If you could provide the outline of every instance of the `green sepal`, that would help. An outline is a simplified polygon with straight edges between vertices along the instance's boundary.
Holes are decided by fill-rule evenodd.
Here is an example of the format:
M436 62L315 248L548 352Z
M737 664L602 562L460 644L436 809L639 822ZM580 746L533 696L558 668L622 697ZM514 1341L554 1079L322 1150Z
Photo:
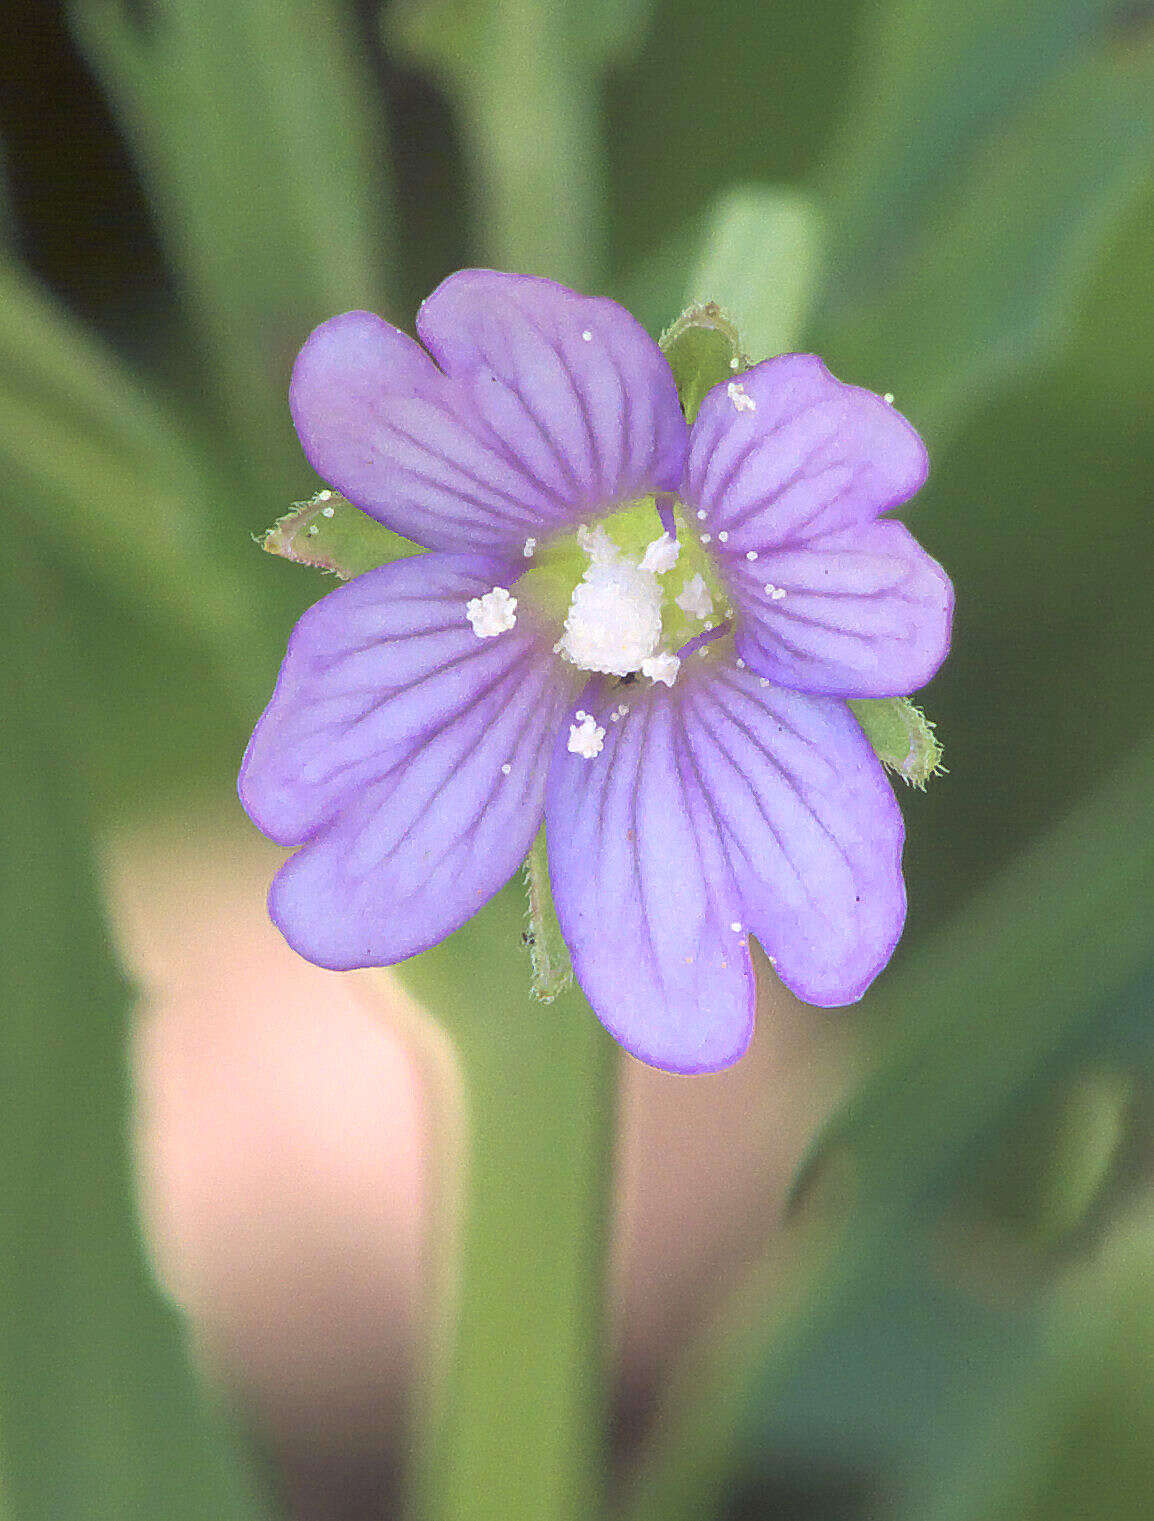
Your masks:
M397 559L419 552L420 548L370 517L336 492L323 490L308 501L298 503L257 541L266 552L331 573L343 580L348 580Z
M931 778L944 772L942 747L936 736L934 723L905 696L873 699L850 699L849 705L884 767L902 778L907 784L922 790Z
M751 366L736 325L716 301L691 305L662 335L660 344L673 372L683 413L688 423L692 424L708 391L721 382L730 380Z
M529 923L522 937L529 953L532 972L531 993L539 1002L550 1003L572 984L574 976L570 955L559 926L552 894L548 869L545 830L542 825L525 862L525 877L528 899L527 917Z

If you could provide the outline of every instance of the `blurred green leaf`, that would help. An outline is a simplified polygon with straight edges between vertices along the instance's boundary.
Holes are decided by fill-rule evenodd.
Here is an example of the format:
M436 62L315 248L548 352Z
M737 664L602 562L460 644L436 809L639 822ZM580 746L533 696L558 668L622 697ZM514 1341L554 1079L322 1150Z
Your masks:
M358 49L346 6L335 0L149 0L142 18L130 0L72 0L76 31L129 134L172 261L182 280L207 361L207 382L216 392L216 425L235 447L234 465L277 500L300 490L285 397L291 360L311 327L339 310L386 306L392 220L382 120L363 49Z
M730 1317L687 1360L624 1513L632 1521L674 1521L711 1514L739 1459L768 1381L777 1384L849 1297L891 1272L896 1242L906 1240L935 1183L955 1173L977 1138L988 1134L1055 1049L1095 1026L1104 1002L1129 984L1148 957L1154 926L1154 835L1149 828L1149 800L1154 790L1154 742L1147 740L1097 792L934 937L922 943L871 995L871 1007L895 1017L890 1049L876 1070L819 1138L803 1176L813 1181L820 1161L852 1177L852 1198L827 1261L810 1267L787 1294L773 1269L754 1274Z
M207 1397L191 1367L183 1330L149 1278L135 1217L129 1142L127 986L114 964L96 901L94 875L77 795L76 755L84 741L63 701L70 655L61 647L51 591L12 545L0 561L0 620L6 657L0 665L5 735L0 751L0 1040L0 1114L4 1130L0 1153L0 1440L5 1497L11 1521L251 1521L268 1515L253 1475L216 1401Z
M1081 53L983 139L910 248L896 250L884 285L846 313L819 322L820 347L840 375L895 394L897 405L937 442L956 426L964 408L1053 350L1069 330L1076 296L1122 212L1149 181L1154 140L1154 43L1148 31Z
M394 0L382 17L389 50L436 75L453 101L472 172L481 259L496 268L548 276L580 290L594 292L603 280L604 177L599 78L622 39L635 31L634 0L610 26L608 5L591 12L577 0Z
M8 548L27 527L55 554L132 608L143 608L211 656L220 672L247 703L256 697L251 672L270 646L269 604L255 579L240 575L223 539L228 531L213 510L220 486L176 423L111 353L0 251L0 461L3 465Z
M753 362L796 348L805 324L820 271L821 223L812 199L790 188L740 185L723 194L712 208L688 286L689 300L715 300L733 317Z
M886 286L897 258L909 256L909 239L925 211L955 179L967 175L974 152L995 139L1047 82L1108 39L1118 0L974 0L964 5L943 5L937 0L875 0L866 10L866 37L859 50L851 99L824 177L834 222L826 304L832 314L854 306L873 286Z
M992 1410L976 1449L966 1444L961 1462L942 1475L937 1493L898 1513L918 1521L1147 1521L1154 1484L1154 1305L1150 1292L1151 1264L1154 1260L1154 1217L1148 1197L1118 1222L1096 1255L1070 1275L1050 1314L1046 1347L1026 1376L1016 1379L1011 1394Z

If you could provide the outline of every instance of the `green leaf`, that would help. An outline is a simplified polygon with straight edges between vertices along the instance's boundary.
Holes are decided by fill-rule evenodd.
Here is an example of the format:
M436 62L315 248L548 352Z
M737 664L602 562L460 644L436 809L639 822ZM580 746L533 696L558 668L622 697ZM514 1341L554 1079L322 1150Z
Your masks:
M6 1517L14 1521L251 1521L269 1515L250 1467L215 1397L208 1396L191 1366L184 1330L155 1287L145 1262L133 1196L127 1076L129 990L113 959L97 902L95 875L77 797L76 757L84 743L65 704L70 653L59 646L51 591L12 545L0 561L0 624L5 652L0 672L5 738L0 750L0 1125L0 1437Z
M420 552L419 547L389 529L333 491L324 489L307 502L294 504L294 510L281 518L259 541L265 551L299 564L315 567L347 580L399 558Z
M1148 181L1154 138L1154 45L1147 31L1128 41L1081 54L980 143L910 249L895 249L886 284L844 316L833 315L821 324L821 347L839 373L895 395L898 404L932 440L942 440L957 423L965 407L1052 351L1063 340L1088 272L1126 207Z
M909 785L922 789L931 778L942 773L943 750L935 734L935 726L908 697L875 699L851 699L849 704L876 753L886 768L898 775Z
M145 26L127 0L72 0L77 37L105 85L128 133L172 262L183 283L216 394L216 423L235 446L234 467L250 471L253 482L284 500L292 494L296 452L284 400L291 359L312 326L338 311L385 305L392 230L391 197L384 173L384 129L364 53L356 47L346 7L337 0L151 0Z
M19 550L21 535L31 532L53 553L129 608L141 608L211 656L217 669L247 702L257 700L253 679L260 664L272 659L274 619L256 578L242 576L226 542L227 528L215 515L221 484L179 424L123 364L0 250L0 456L6 512L5 551Z
M597 17L609 11L601 6L593 16L576 0L395 0L383 15L389 52L436 74L454 104L474 182L478 240L483 261L495 268L545 275L585 292L597 289L602 279L604 231L604 158L600 136L600 76L618 43L636 30L627 8L619 29L604 27Z
M731 315L754 362L795 349L801 339L819 274L822 236L821 221L811 198L789 188L742 185L725 192L713 206L688 285L689 300L715 300Z
M855 88L824 179L833 220L830 283L824 297L830 313L851 309L875 285L886 283L895 258L909 256L910 242L926 212L969 168L974 151L987 151L1030 99L1089 50L1109 41L1110 22L1120 10L1114 0L982 0L964 5L943 5L937 0L884 0L867 11L868 32L858 58Z

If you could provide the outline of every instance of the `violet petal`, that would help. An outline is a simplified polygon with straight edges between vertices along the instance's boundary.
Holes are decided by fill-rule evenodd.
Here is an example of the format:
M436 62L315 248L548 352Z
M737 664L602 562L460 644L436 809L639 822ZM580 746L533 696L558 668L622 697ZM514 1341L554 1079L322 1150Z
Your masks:
M569 528L580 519L615 503L678 484L688 441L671 372L659 348L628 313L611 301L583 297L544 279L467 270L446 280L422 306L417 328L441 368L412 340L369 312L350 312L326 322L309 337L295 365L289 402L305 453L320 476L360 507L409 538L428 547L517 554L527 537Z
M257 826L274 840L304 846L277 875L269 900L273 918L294 948L318 965L340 969L393 962L434 944L470 917L510 877L524 857L542 818L545 770L555 730L578 679L557 660L523 608L513 629L490 638L478 637L466 615L466 602L498 586L512 586L518 568L485 557L434 553L399 561L358 578L333 592L305 614L294 631L273 698L253 733L240 778L240 798Z
M870 520L907 500L923 484L928 468L924 446L909 422L874 393L839 382L814 355L795 354L766 360L733 382L717 385L706 397L693 427L681 496L689 505L706 513L705 526L714 534L726 530L728 551L733 556L799 542Z
M804 543L760 552L757 562L726 555L727 582L740 613L736 650L757 672L779 684L804 691L858 697L909 695L930 680L949 651L954 589L947 575L899 522L881 520L826 534Z
M710 662L709 668L683 670L674 688L629 692L629 714L613 723L620 687L594 683L580 701L605 729L604 750L591 760L569 753L562 732L550 768L546 813L550 866L557 911L579 982L602 1021L626 1049L652 1065L679 1072L715 1071L739 1059L750 1037L755 993L746 936L756 934L785 984L812 1004L832 1006L855 1001L886 962L901 931L906 904L900 866L903 830L900 812L880 765L844 702L778 689L747 671Z

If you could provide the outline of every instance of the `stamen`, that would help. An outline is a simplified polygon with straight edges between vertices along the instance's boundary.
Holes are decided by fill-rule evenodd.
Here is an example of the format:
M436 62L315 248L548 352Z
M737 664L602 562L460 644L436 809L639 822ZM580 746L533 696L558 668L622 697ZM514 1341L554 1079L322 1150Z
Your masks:
M674 600L676 605L689 616L703 620L708 617L713 610L712 598L702 575L698 572L684 585L682 590Z
M479 598L470 599L466 605L466 614L478 638L492 637L510 630L515 626L517 601L505 588L497 586Z
M727 385L727 394L737 413L756 411L756 400L745 393L744 384L736 381L730 381Z
M571 723L567 747L568 751L591 760L601 753L604 745L605 729L597 725L592 715L583 714L580 723Z
M681 545L666 531L657 539L653 541L646 547L639 566L641 571L659 575L664 574L675 566L680 554Z
M668 652L663 652L643 660L641 667L642 674L656 684L660 682L671 688L675 682L681 663L678 657Z

